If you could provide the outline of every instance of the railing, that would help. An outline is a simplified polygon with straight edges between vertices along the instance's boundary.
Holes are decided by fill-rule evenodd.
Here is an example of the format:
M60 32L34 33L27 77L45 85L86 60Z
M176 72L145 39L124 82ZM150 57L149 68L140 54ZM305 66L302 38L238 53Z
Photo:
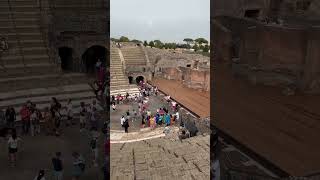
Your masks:
M10 13L11 20L14 26L16 36L19 48L19 52L20 52L22 58L22 62L24 67L24 72L26 69L26 67L24 54L22 48L22 46L20 36L17 31L16 20L13 13L12 5L10 0L8 0L8 4Z

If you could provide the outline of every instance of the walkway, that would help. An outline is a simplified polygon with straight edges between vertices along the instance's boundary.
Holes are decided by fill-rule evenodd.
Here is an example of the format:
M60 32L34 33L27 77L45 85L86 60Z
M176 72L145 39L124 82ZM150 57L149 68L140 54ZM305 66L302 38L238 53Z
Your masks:
M203 118L210 116L210 92L201 92L197 90L184 87L182 83L177 81L172 80L160 79L153 79L152 84L157 86L160 90L167 94L168 94L193 112Z

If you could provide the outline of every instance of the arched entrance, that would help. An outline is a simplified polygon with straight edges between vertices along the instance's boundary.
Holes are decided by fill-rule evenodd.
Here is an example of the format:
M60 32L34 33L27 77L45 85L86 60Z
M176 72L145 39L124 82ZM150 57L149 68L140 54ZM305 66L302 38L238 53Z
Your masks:
M144 82L144 77L143 76L140 76L136 77L136 82L138 85L141 81Z
M132 76L128 76L129 84L133 84L133 77Z
M107 49L105 47L97 45L93 45L95 46L92 46L85 51L82 56L83 67L87 73L94 73L95 71L95 66L99 58L101 61L103 66L107 65L106 64L106 61L108 53Z
M72 52L73 52L72 48L66 47L60 47L59 50L59 54L61 61L61 69L64 71L72 71L73 69L73 61Z

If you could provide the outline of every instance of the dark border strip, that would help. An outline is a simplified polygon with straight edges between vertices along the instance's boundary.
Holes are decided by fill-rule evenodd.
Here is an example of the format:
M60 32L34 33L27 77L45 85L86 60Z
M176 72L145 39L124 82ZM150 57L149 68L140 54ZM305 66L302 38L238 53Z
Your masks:
M290 174L285 171L268 160L262 156L252 150L245 145L241 143L225 132L218 128L217 127L218 131L219 137L222 137L226 142L231 144L233 145L251 158L259 163L264 167L274 173L278 176L282 178L285 178L290 176Z

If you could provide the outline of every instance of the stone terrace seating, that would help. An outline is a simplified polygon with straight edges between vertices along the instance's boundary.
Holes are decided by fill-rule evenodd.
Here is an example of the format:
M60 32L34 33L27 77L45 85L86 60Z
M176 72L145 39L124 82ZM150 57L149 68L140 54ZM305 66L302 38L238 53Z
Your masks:
M147 64L145 57L145 55L141 48L142 47L122 47L121 50L125 60L126 66L146 66Z
M112 144L111 147L111 156L110 163L111 173L111 179L135 179L139 180L146 179L180 179L187 180L195 179L200 180L205 179L209 179L210 175L210 140L209 136L197 136L182 141L176 140L171 140L164 138L151 139L132 143Z

